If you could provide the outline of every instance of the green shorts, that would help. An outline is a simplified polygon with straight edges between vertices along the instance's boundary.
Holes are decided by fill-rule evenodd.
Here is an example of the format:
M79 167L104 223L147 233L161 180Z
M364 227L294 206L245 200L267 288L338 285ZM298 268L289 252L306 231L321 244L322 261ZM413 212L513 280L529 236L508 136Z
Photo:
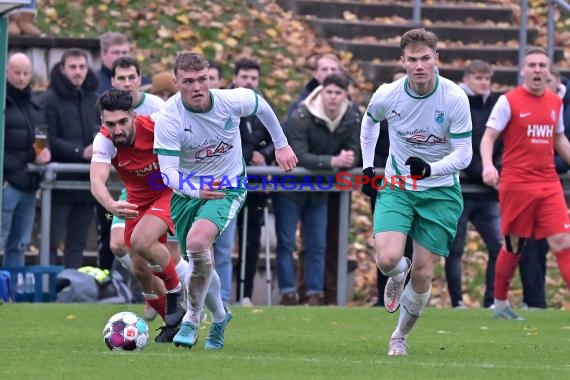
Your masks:
M111 230L113 228L122 227L120 228L125 228L125 220L113 215L111 226ZM127 192L125 188L123 188L118 199L120 201L126 201L127 199Z
M408 191L397 188L393 189L387 188L380 193L376 201L374 216L374 234L379 232L396 231L408 234L421 245L431 252L441 256L447 257L457 231L457 222L463 210L463 200L460 185L455 186L434 188L423 191Z
M171 216L175 225L175 235L180 244L184 258L186 256L186 249L185 244L187 235L192 225L199 219L206 219L214 223L218 228L218 236L224 231L229 224L237 215L245 201L247 191L244 189L223 190L227 195L221 199L211 199L207 200L195 198L186 197L173 193L171 201Z

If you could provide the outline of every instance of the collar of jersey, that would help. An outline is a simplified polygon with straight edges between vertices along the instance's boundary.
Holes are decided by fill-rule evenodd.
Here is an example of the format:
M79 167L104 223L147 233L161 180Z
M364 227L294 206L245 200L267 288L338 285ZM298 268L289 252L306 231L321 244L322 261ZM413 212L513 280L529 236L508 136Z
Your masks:
M140 92L140 98L138 102L133 107L133 109L135 109L139 107L144 103L145 97L146 94L144 92Z
M438 88L439 80L439 76L435 74L435 83L434 87L432 91L426 94L421 96L413 94L410 89L409 85L409 81L407 77L405 78L404 87L406 93L411 97L415 99L423 99L427 98L433 94L436 90Z
M199 111L192 108L181 98L182 103L185 109L190 112L195 113L206 113L212 110L214 106L214 99L213 95L211 91L209 91L210 101L211 99L211 105L209 109L205 111Z

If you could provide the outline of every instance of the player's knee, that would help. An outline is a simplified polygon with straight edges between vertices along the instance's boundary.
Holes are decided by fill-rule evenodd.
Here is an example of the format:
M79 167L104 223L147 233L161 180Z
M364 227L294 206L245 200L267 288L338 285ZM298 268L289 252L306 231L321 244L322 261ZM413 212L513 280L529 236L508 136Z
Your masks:
M198 236L192 236L187 238L186 245L188 251L193 252L199 252L207 250L209 250L212 243L212 241L211 240L204 237Z
M120 257L126 254L128 254L128 252L127 248L122 239L121 240L117 239L115 240L111 239L110 244L110 248L114 255Z
M131 247L133 251L139 253L143 253L143 254L148 251L150 246L156 241L152 241L154 240L148 236L144 236L140 234L135 235L134 233L131 237Z

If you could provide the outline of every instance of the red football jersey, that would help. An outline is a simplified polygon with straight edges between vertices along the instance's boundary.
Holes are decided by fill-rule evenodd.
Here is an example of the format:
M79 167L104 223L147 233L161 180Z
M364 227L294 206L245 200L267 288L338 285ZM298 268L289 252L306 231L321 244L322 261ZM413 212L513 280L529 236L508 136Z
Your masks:
M111 161L125 185L128 196L127 202L141 205L151 203L164 191L172 192L168 186L164 184L159 167L157 155L153 153L154 137L154 121L147 116L137 116L135 120L136 131L133 145L128 147L121 146L116 149L116 153L114 157ZM109 140L111 138L103 126L99 132Z
M504 146L500 186L506 186L515 185L519 188L537 188L559 180L554 166L554 134L563 132L560 117L562 102L558 95L550 91L546 91L540 96L536 96L520 86L505 94L510 110L510 117L504 129L502 138ZM499 120L501 112L493 112L488 123L491 127L502 124Z

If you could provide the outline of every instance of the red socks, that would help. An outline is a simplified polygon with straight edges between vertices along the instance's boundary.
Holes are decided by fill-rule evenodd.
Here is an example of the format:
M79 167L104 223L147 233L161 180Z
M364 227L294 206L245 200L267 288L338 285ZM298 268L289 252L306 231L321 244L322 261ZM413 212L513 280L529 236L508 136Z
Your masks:
M494 298L498 300L506 300L508 292L511 282L514 277L520 258L520 254L514 254L507 251L503 246L499 252L496 262L495 269ZM570 255L568 255L568 263L569 275L570 273Z
M163 320L165 320L166 310L166 295L156 298L145 298L146 303L154 309L156 310Z
M570 289L570 247L562 250L555 253L555 255L561 275L564 280Z
M179 284L179 279L172 259L171 257L166 267L163 268L162 272L154 272L154 274L164 281L165 288L168 291L175 289Z

